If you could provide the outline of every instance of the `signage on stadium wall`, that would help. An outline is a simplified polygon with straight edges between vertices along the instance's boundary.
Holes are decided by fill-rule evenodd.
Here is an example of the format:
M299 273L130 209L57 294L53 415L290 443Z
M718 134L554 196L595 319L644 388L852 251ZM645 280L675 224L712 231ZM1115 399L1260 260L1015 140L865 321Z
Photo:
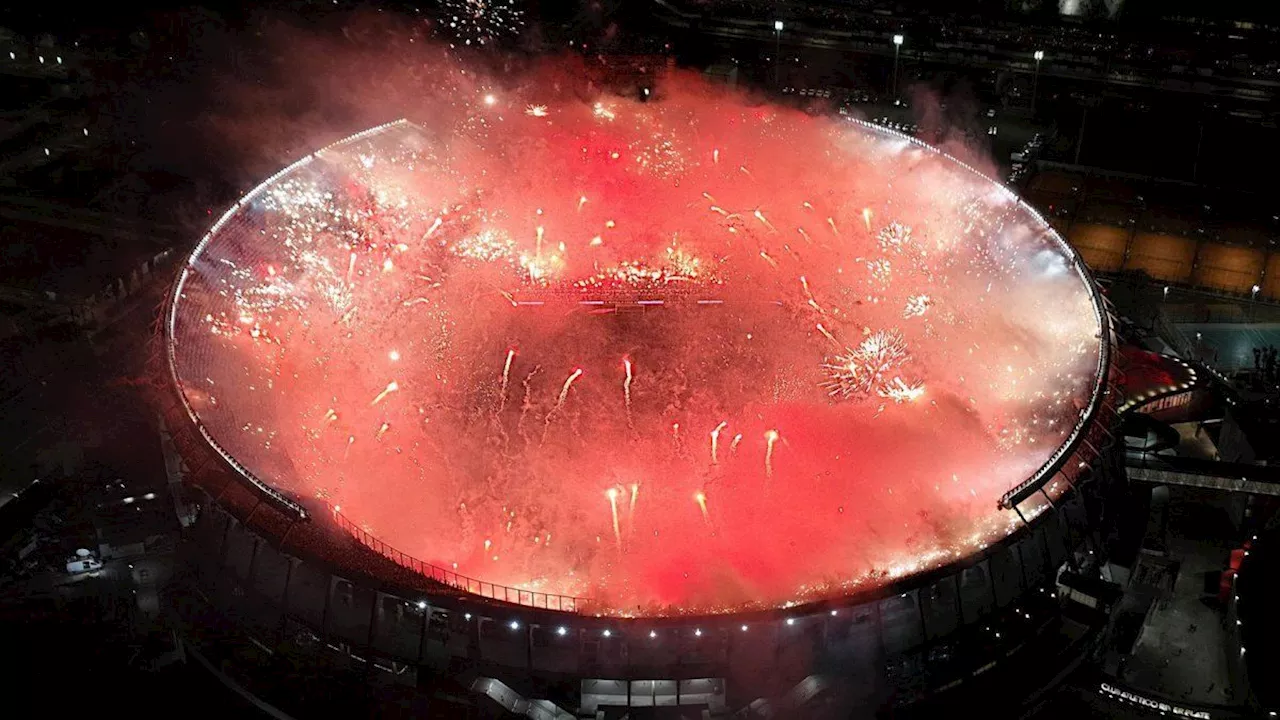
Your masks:
M1208 711L1185 708L1141 696L1112 686L1106 683L1101 683L1100 688L1103 693L1125 700L1162 713L1168 713L1179 717L1194 718L1202 720L1210 720L1212 715Z
M1189 405L1191 402L1193 391L1189 391L1166 396L1139 407L1137 411L1145 414L1149 414L1163 410Z

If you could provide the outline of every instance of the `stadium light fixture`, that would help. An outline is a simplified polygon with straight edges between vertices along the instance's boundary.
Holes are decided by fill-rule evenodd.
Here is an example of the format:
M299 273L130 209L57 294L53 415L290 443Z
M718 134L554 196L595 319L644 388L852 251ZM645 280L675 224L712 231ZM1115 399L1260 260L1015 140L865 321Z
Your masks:
M1038 78L1040 70L1040 66L1045 54L1042 50L1036 50L1033 55L1036 64L1033 79L1032 106L1031 106L1033 114L1035 111L1036 101L1038 94Z
M774 83L775 87L779 84L780 64L780 36L784 26L783 20L774 20L775 37L774 76Z
M894 49L894 58L892 80L891 93L895 99L895 105L897 105L897 96L900 50L905 38L902 34L895 34L892 38Z

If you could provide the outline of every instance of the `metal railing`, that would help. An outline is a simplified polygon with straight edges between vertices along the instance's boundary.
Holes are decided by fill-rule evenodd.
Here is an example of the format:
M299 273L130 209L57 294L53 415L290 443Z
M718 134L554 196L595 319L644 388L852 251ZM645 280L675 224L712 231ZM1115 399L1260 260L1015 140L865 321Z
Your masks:
M579 612L586 604L586 599L567 595L532 591L479 580L420 560L394 548L374 536L330 505L330 513L336 523L360 543L395 563L441 584L478 596L534 608L568 612Z

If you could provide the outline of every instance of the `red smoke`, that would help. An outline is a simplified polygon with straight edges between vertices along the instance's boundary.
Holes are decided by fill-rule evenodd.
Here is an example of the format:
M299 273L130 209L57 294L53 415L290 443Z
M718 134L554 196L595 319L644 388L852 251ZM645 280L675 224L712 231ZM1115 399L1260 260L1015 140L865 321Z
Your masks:
M331 83L345 115L370 124L391 108L413 121L330 151L248 203L196 259L178 311L179 372L202 419L217 439L261 477L295 493L324 496L383 540L411 555L487 581L590 597L601 611L655 613L718 610L822 596L947 562L1009 531L1010 516L994 508L999 495L1035 470L1066 436L1092 388L1099 341L1089 293L1042 222L1002 188L925 147L854 123L755 103L690 76L667 77L647 103L611 96L581 82L581 66L550 65L528 73L489 75L445 60L430 48L411 63L368 74L366 89L353 88L351 69L299 82L310 87ZM877 362L864 341L899 336L907 355ZM830 385L850 362L863 363L844 385ZM632 363L629 413L624 357Z

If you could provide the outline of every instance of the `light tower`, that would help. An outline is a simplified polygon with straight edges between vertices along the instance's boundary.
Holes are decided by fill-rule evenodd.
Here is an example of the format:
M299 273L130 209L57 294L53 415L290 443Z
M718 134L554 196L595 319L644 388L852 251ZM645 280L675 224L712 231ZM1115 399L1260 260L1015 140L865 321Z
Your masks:
M1036 50L1033 55L1035 62L1035 70L1033 78L1033 91L1031 107L1033 115L1035 111L1038 88L1038 78L1042 61L1045 55L1043 50Z
M904 36L901 34L896 34L891 38L895 49L892 86L891 91L896 101L897 98L897 92L899 65L900 49L904 41Z
M775 65L774 80L775 88L779 83L780 59L780 36L785 24L781 20L774 20L775 40Z

